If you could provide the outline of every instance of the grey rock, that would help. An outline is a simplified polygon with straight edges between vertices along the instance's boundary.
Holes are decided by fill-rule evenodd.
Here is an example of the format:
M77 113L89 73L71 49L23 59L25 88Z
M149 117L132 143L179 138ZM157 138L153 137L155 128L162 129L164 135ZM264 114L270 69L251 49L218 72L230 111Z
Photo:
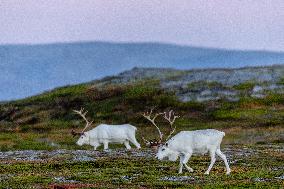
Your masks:
M195 180L195 178L191 176L166 176L161 178L160 179L160 180L165 181L171 181L175 182L186 181L190 181Z
M77 183L80 181L70 180L69 180L64 177L56 177L52 178L57 182L60 183Z
M282 175L278 177L274 177L277 179L284 180L284 175Z
M254 93L255 93L263 91L263 87L261 86L258 85L254 86L254 87L252 91Z

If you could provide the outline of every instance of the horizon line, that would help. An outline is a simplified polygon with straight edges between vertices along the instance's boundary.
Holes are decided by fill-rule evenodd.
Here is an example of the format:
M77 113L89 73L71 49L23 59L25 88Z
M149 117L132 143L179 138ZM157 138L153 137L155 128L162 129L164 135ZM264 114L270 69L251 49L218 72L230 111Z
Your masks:
M254 52L261 52L280 53L284 53L284 49L283 51L279 50L256 49L250 49L230 48L218 47L210 46L206 46L190 44L184 44L172 42L158 41L122 41L102 40L83 40L77 41L79 40L75 40L73 41L56 41L52 42L34 43L0 43L0 47L3 46L41 46L56 45L73 44L94 43L116 44L120 45L143 44L148 44L167 45L181 47L189 47L194 48L218 50L231 51Z

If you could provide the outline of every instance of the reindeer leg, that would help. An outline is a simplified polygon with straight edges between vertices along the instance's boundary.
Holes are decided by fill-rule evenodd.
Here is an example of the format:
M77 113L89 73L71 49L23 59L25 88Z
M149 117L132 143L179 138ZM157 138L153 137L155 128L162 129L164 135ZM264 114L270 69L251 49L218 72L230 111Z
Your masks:
M192 155L192 152L191 152L186 155L184 157L183 163L186 168L189 172L193 172L193 169L191 167L186 164Z
M183 170L183 166L184 164L183 163L184 159L184 155L180 155L180 163L179 172L177 173L181 174Z
M98 146L93 146L95 151L96 151Z
M132 149L131 148L130 144L129 146L129 141L127 140L125 140L124 144L127 149L128 150Z
M108 142L106 141L103 142L104 148L104 150L108 150Z
M215 151L211 150L210 153L211 161L209 166L207 170L204 174L209 175L209 173L213 166L216 160L215 155L216 149Z
M97 143L93 144L93 146L94 150L98 150L97 149L100 145L100 143Z
M224 161L226 168L226 174L229 175L231 171L231 170L227 161L226 156L222 153L220 149L218 149L217 148L216 153L219 157L222 157L220 158Z
M139 143L137 141L135 137L129 137L129 141L135 145L137 149L140 149L141 147Z

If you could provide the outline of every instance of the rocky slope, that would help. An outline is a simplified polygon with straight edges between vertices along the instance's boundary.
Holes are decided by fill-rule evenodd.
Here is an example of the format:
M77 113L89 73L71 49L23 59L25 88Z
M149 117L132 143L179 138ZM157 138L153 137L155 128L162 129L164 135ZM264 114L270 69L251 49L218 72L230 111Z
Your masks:
M217 100L222 98L234 101L245 95L248 96L259 98L263 97L272 92L277 93L284 93L284 65L274 65L276 66L260 67L250 67L235 69L200 69L185 71L172 69L154 68L135 68L113 77L109 77L99 81L95 82L97 86L103 85L131 83L147 79L150 80L158 80L161 87L166 90L175 92L181 101L198 101Z

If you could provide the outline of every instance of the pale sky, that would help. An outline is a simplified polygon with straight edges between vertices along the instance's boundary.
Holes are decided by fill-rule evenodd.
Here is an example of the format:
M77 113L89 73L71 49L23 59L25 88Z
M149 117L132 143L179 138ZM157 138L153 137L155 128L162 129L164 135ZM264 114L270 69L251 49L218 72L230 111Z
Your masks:
M0 44L31 43L33 44L61 42L84 41L147 42L159 42L198 46L238 49L246 49L267 50L284 51L284 0L0 0Z

